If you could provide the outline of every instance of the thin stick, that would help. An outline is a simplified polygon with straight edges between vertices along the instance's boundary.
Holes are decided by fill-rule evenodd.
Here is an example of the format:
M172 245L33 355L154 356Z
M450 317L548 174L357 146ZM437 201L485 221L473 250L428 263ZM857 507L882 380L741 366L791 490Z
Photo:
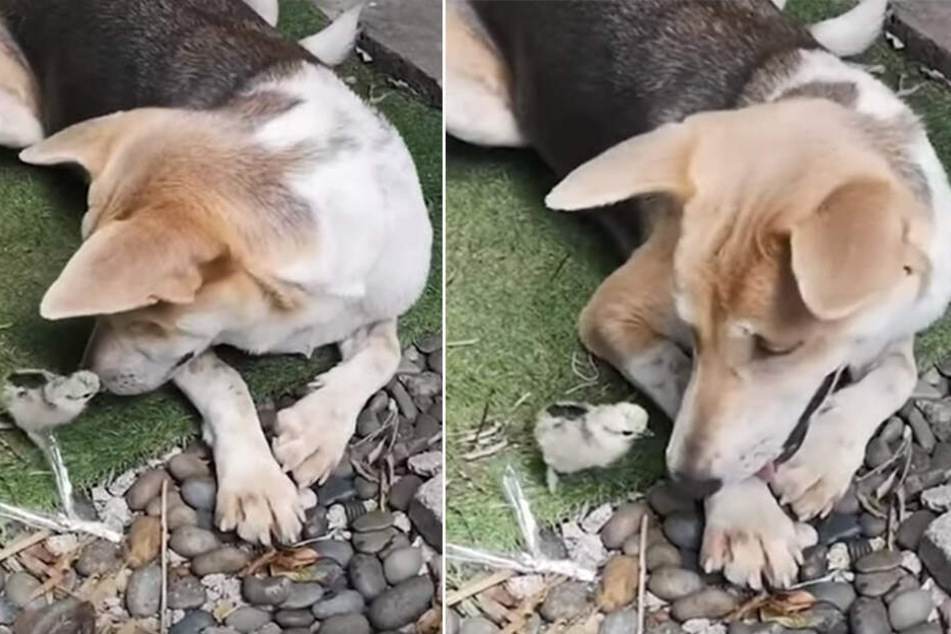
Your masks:
M649 518L646 513L641 520L640 535L639 562L638 606L638 611L637 634L643 634L645 626L645 597L646 575L646 553Z
M38 543L43 541L51 535L50 531L46 530L41 531L21 537L2 550L0 550L0 562L1 562Z
M464 340L450 341L446 342L444 346L446 349L476 345L480 341L477 337L473 339Z
M162 503L161 512L161 583L160 634L166 634L168 626L167 612L168 608L167 603L168 586L167 571L167 565L168 561L167 552L168 543L167 530L168 526L167 511L167 480L162 480L161 499Z
M465 585L459 589L446 595L445 600L445 606L451 607L462 601L487 589L495 586L507 580L516 574L513 570L501 570L484 577L473 581Z

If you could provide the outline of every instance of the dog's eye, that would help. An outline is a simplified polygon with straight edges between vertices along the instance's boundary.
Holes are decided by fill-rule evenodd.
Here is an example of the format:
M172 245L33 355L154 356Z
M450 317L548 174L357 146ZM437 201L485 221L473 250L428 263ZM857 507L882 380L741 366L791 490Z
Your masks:
M754 345L756 353L761 356L774 357L786 356L798 349L802 345L802 341L791 345L785 345L771 342L759 335L754 335Z

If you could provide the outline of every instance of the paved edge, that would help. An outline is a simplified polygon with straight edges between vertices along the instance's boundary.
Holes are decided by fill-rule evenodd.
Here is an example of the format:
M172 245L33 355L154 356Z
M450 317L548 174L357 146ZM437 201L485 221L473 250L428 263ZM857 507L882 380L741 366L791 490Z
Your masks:
M927 31L925 25L919 24L913 9L896 2L893 8L893 13L886 26L887 31L897 37L904 45L903 53L929 68L938 70L951 81L951 49L946 48L937 42Z

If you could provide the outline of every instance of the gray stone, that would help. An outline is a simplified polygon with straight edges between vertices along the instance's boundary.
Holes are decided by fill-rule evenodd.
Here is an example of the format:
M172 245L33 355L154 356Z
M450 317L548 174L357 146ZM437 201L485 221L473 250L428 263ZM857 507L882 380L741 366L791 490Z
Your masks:
M835 606L841 612L846 613L849 609L856 598L856 593L851 584L842 582L822 582L806 586L802 588L811 594L820 602L825 602Z
M412 545L407 535L401 532L397 532L384 549L383 549L376 555L383 561L393 552Z
M691 571L679 568L667 567L653 571L648 580L647 588L654 594L664 600L673 601L695 593L702 589L704 585L699 575Z
M883 596L884 600L887 606L898 596L908 591L921 589L916 577L904 570L903 570L898 582Z
M357 553L352 559L349 566L349 578L353 588L360 592L366 599L371 600L377 597L386 589L387 585L381 562L376 556L362 553Z
M354 550L350 543L342 540L324 540L310 545L310 547L322 557L328 558L336 561L339 565L344 567L348 566L350 561L354 554Z
M683 496L679 491L668 482L664 481L653 486L648 492L648 503L655 512L664 517L676 512L695 512L697 506L696 501Z
M380 511L373 511L356 518L351 524L351 529L356 532L371 532L384 530L394 525L394 517L392 513Z
M417 400L421 398L433 398L442 392L442 378L439 374L432 372L422 372L415 375L408 375L400 376L400 380L405 386L410 395Z
M274 615L274 621L284 628L301 628L308 627L313 623L315 619L313 615L309 610L303 609L280 609Z
M894 570L900 567L902 559L900 552L892 550L882 550L872 552L860 558L854 562L854 567L857 572L864 573L870 573Z
M944 485L928 489L921 493L921 502L923 506L937 513L942 513L951 509L951 485L946 484Z
M379 492L379 483L367 479L359 475L354 478L354 488L357 494L357 497L363 500L375 499Z
M376 411L366 408L358 415L356 433L361 437L366 437L382 429L382 424Z
M197 608L203 605L206 600L206 592L205 588L195 576L187 576L181 578L170 580L168 588L168 606L173 609L188 609Z
M932 454L932 468L939 470L946 470L951 469L951 441L937 444Z
M938 70L946 77L951 77L951 10L945 2L922 2L918 0L895 0L893 4L893 15L887 27L903 44L905 53L928 68Z
M197 512L186 504L182 503L181 505L177 505L168 509L167 516L168 530L174 531L184 526L194 526L198 524L199 520Z
M7 596L0 596L0 625L9 625L13 624L20 610Z
M934 607L930 592L922 590L912 590L895 597L888 608L889 621L894 629L902 631L925 622Z
M880 597L887 593L898 581L901 575L900 570L894 569L879 572L859 573L855 575L854 585L858 593L866 597Z
M637 614L635 610L624 610L615 612L607 615L601 625L599 630L599 634L635 634L637 631Z
M700 618L713 619L722 618L734 610L738 605L738 600L731 594L718 588L708 588L694 594L675 601L671 608L671 614L679 622Z
M391 507L397 510L406 511L418 488L423 484L424 480L415 474L408 474L399 479L390 489L388 496L388 502Z
M272 621L271 615L267 612L258 608L245 606L237 609L228 616L225 620L225 625L242 634L250 634Z
M683 563L683 557L680 551L671 545L663 543L659 543L653 545L648 548L645 554L645 564L648 571L653 571L660 568L669 567L680 567Z
M291 581L286 577L281 576L273 577L249 577L245 578L242 584L242 595L250 604L258 606L279 605L289 598L291 590Z
M928 422L920 411L916 408L910 408L908 414L907 420L912 429L915 439L921 448L930 454L934 450L936 443L935 437Z
M421 552L418 548L412 547L403 547L392 552L387 555L383 562L384 575L389 583L395 585L419 573L423 563L423 557Z
M129 579L126 591L126 606L130 614L138 618L152 616L158 613L162 584L162 574L159 566L152 564L139 569L133 572Z
M916 405L921 411L930 424L937 439L941 442L951 440L951 399L945 398L937 401L928 401L924 400L916 401Z
M313 605L311 610L313 615L318 619L325 619L339 615L357 613L362 613L365 609L366 605L363 597L359 592L352 590L343 590L330 597L324 598Z
M913 550L917 550L920 540L926 529L937 516L933 512L926 510L919 510L912 514L902 522L896 536L896 540L900 546L906 549Z
M329 507L336 503L352 499L356 497L356 491L353 484L352 479L332 476L316 490L319 502L323 506Z
M324 589L320 584L309 582L291 583L289 597L279 606L283 609L290 609L294 610L298 609L309 608L322 598L324 594Z
M852 634L890 634L891 629L888 619L888 614L884 604L880 599L874 598L860 597L853 604L849 614L849 618Z
M845 494L834 504L833 509L835 512L845 514L858 514L861 510L854 486L850 485Z
M213 511L217 492L217 486L215 480L210 477L199 477L187 480L182 484L181 491L182 498L188 505L197 510Z
M856 515L845 515L837 513L832 513L823 520L817 528L819 544L828 545L857 536L862 532Z
M41 583L34 577L28 573L24 572L18 572L13 574L7 579L5 590L6 596L15 607L23 609L34 609L42 606L46 604L46 599L42 596L32 598L33 594L41 587Z
M12 631L18 634L94 634L96 625L96 615L92 604L85 602L73 597L69 597L39 609L23 612L17 619Z
M335 589L346 583L346 573L343 567L338 564L334 559L326 558L317 561L315 564L307 568L308 578L312 581L319 583L326 588Z
M352 545L358 552L375 554L383 550L400 533L397 529L390 527L383 530L370 532L362 532L354 533L351 540Z
M443 473L439 474L423 484L416 492L408 510L408 515L414 526L427 543L438 551L442 552L443 514Z
M402 582L379 595L372 602L367 613L372 626L378 630L397 629L415 622L429 607L434 596L435 590L433 583L427 576L417 576Z
M610 550L619 549L627 539L638 531L643 517L649 510L644 503L632 503L623 505L617 509L601 530L601 537L603 545Z
M321 626L318 630L319 634L370 634L371 630L370 624L366 617L361 614L344 614L330 617L321 622Z
M589 591L587 586L579 582L567 581L557 586L549 592L539 611L542 617L547 621L552 622L562 619L571 619L581 613L589 604Z
M231 546L226 546L198 556L193 559L191 568L194 575L201 577L211 574L220 573L230 574L238 572L250 562L250 556L247 552Z
M868 513L863 513L859 518L859 522L861 527L862 533L865 537L877 537L882 535L885 531L887 527L887 521L884 519L876 517Z
M438 419L427 412L419 415L415 424L415 429L414 438L422 440L427 440L432 438L442 432L442 424Z
M805 624L816 634L848 634L848 628L847 618L845 614L829 603L817 603L816 605L802 613L801 616ZM787 630L783 629L781 634L791 634ZM797 634L806 634L806 632L801 631L797 631Z
M683 549L698 550L701 542L703 526L701 518L694 512L678 512L670 514L664 521L663 528L665 536L675 545Z
M387 387L396 403L399 411L404 417L410 421L414 421L418 415L419 412L409 393L399 380L393 379Z
M214 625L216 622L214 617L208 612L201 610L196 610L186 614L178 623L171 627L170 634L199 634L207 627Z
M868 444L866 448L865 459L865 465L871 469L881 466L891 458L893 452L886 442L883 441L881 437L874 437Z
M940 622L936 621L915 626L903 631L903 634L946 634L942 629Z
M173 532L169 540L169 547L181 556L189 559L213 551L221 546L220 541L213 532L194 526L181 526Z
M328 512L326 507L319 505L313 507L305 512L305 519L302 534L303 538L308 540L318 538L324 536L329 530L329 521L327 515Z
M481 616L469 617L462 621L459 632L459 634L495 634L500 632L500 628L491 621Z
M136 511L143 511L151 500L160 494L162 483L171 480L164 468L154 468L146 471L139 476L135 482L128 490L125 496L126 502L131 510Z
M940 587L947 592L951 592L951 511L932 521L922 536L918 553L921 560L925 567L931 574Z
M801 581L810 581L818 579L828 574L828 547L824 545L817 545L808 548L803 551L803 562L800 568L799 576Z
M441 471L443 462L443 454L439 451L429 451L412 456L408 460L407 465L412 472L421 477L425 478L429 478L435 475Z
M117 544L98 538L83 549L76 563L76 571L83 576L101 575L109 571L118 565L120 548Z
M435 333L426 335L416 341L415 344L416 348L423 354L430 355L443 349L443 337L441 333Z
M171 458L166 467L173 477L180 483L193 478L211 477L212 473L208 464L197 455L190 453L181 453Z

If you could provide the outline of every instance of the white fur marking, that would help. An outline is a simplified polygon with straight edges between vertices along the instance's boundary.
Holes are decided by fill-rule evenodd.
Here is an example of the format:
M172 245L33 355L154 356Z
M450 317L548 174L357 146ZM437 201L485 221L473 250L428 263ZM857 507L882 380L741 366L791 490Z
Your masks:
M326 65L333 67L338 65L344 61L354 49L359 33L359 18L364 5L359 3L342 14L329 25L318 33L302 40L298 43Z
M889 0L862 0L855 8L840 16L815 24L809 28L814 38L824 47L840 57L856 56L867 50L882 33Z

